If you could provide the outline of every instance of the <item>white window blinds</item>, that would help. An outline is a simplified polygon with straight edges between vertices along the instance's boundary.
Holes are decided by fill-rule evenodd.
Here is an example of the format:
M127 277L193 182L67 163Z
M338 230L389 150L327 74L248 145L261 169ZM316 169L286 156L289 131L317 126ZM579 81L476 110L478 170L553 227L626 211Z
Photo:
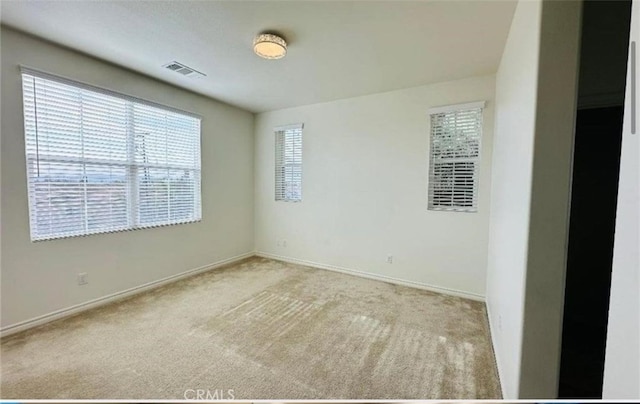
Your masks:
M23 68L22 74L26 156L30 211L31 240L41 240L197 221L201 219L200 171L200 118L129 97Z
M482 123L482 114L484 102L447 107L435 108L430 111L431 123L431 140L428 197L428 209L473 212L477 211L478 177Z
M299 124L275 128L275 201L284 201L297 202L302 200L302 135L303 125Z

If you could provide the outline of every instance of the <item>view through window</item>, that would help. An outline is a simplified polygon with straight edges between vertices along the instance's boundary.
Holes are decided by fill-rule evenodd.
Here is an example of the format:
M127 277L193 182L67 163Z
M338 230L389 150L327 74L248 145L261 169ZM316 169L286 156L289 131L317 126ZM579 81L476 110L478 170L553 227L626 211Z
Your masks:
M39 240L91 234L197 221L201 219L200 177L201 173L200 140L200 118L140 100L29 70L22 71L26 155L30 210L31 240Z

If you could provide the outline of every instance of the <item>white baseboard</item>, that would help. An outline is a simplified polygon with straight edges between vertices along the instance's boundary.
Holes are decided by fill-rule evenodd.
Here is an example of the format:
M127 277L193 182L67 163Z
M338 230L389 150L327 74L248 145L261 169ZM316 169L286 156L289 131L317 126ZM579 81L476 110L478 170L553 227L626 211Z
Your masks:
M32 328L94 308L108 304L164 285L191 276L248 258L254 255L258 256L307 266L319 269L323 269L375 280L426 290L484 302L484 296L452 289L411 281L404 280L383 275L379 275L352 269L284 256L261 252L249 252L197 268L128 289L59 310L27 320L4 327L0 329L0 338Z
M254 252L249 252L193 269L128 289L59 310L37 317L4 327L0 329L0 337L3 337L38 326L94 308L144 292L187 277L211 270L254 256Z
M374 274L367 272L331 265L295 258L268 253L266 252L256 251L255 255L261 257L273 259L301 265L343 273L360 277L401 285L430 291L464 298L478 301L485 302L485 297L481 295L438 286L431 285L419 282L405 280L383 275Z
M498 372L498 376L502 394L502 399L507 401L505 387L503 383L503 374L501 370L501 362L499 359L499 355L496 349L497 346L495 341L494 332L494 328L492 325L492 318L488 302L486 302L485 305L487 311L487 315L492 346L494 357L496 363L496 367Z

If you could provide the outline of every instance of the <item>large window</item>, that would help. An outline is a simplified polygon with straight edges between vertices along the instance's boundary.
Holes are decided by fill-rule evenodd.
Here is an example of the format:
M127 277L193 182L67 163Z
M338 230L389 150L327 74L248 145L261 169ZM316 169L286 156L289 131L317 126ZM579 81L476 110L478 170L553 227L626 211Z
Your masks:
M302 200L302 136L303 124L280 127L275 129L275 136L276 140L275 149L276 153L275 158L275 201L283 201L298 202Z
M200 177L201 173L200 148L200 119L189 114L31 70L23 69L22 73L27 171L29 195L31 240L41 240L197 221L201 219Z
M480 146L482 130L482 114L484 102L435 108L430 110L431 130L431 142L428 199L428 209L471 212L477 211L478 184L478 175L480 156Z

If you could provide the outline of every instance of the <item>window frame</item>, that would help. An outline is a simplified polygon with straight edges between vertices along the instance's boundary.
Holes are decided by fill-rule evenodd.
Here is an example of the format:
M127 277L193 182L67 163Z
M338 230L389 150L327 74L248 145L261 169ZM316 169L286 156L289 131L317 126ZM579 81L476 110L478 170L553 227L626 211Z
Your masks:
M289 202L298 203L302 202L303 194L303 137L304 123L280 126L274 128L275 146L275 156L274 188L275 196L274 200L277 202ZM299 186L299 197L286 197L285 184L289 182L295 184L297 181L286 181L286 175L283 170L290 168L294 169L299 168L300 175ZM286 151L287 137L288 133L299 134L299 163L286 163ZM291 160L295 158L295 149L293 149L293 156L290 156ZM282 142L279 141L282 136Z
M478 101L469 103L449 105L429 109L429 160L427 194L427 209L433 211L441 211L471 213L478 213L479 196L480 168L482 152L482 141L483 133L485 101ZM473 157L443 157L435 155L434 141L436 136L434 132L435 124L434 116L444 114L454 114L468 112L466 111L478 110L477 135L477 156ZM435 169L437 164L463 164L465 163L473 163L473 172L472 176L473 180L471 205L467 206L455 205L453 197L455 186L454 184L452 190L452 200L450 205L440 204L435 201L436 178ZM455 169L452 165L452 180L455 185Z
M202 139L202 117L196 114L64 77L28 67L20 66L23 122L25 126L23 129L26 170L27 194L29 212L30 238L32 242L36 242L134 230L198 222L202 221L202 189L201 185L202 163L201 143ZM164 164L160 163L154 164L137 162L135 154L136 142L135 121L126 119L126 160L102 160L91 157L62 157L40 153L36 145L36 154L30 153L28 142L30 138L27 127L27 104L24 79L29 77L33 77L33 91L36 91L36 78L71 87L77 90L116 98L124 102L127 116L133 117L135 107L141 108L148 107L185 118L194 119L193 124L197 126L197 137L194 141L196 157L193 166L172 165L168 160ZM87 212L89 205L86 198L83 203L84 214L82 218L84 225L84 231L57 231L42 235L37 233L38 226L35 222L38 218L34 204L35 190L33 181L35 177L32 173L32 164L56 163L81 166L85 173L88 166L95 166L107 169L121 169L125 170L124 179L125 207L126 225L105 227L101 229L89 230L90 217ZM188 171L192 177L194 205L193 214L186 220L177 219L173 220L169 216L167 221L159 221L143 224L140 220L142 206L140 204L142 189L140 185L139 172L146 169L167 170L167 181L171 182L171 171ZM37 127L38 115L36 103L32 118L36 124L35 133L37 145L38 131ZM85 183L85 199L88 182L87 175L83 173L81 182ZM81 130L81 137L83 140L87 133ZM170 197L169 190L166 197Z

